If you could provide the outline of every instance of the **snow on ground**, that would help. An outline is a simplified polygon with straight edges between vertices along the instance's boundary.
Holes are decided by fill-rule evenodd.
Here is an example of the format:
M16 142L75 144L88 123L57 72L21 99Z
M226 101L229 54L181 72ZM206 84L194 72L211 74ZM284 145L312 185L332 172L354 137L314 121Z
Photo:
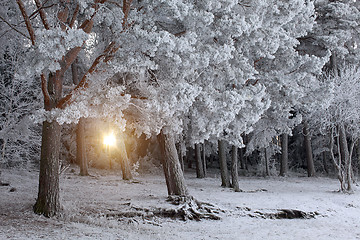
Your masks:
M313 178L297 177L279 178L239 177L242 192L237 193L220 187L219 174L214 172L206 179L195 179L195 172L187 171L186 180L191 194L201 201L212 203L224 211L220 214L221 220L184 221L173 219L156 217L150 218L132 217L134 218L106 217L106 214L128 211L137 207L146 208L173 207L166 202L167 192L164 178L161 174L136 176L135 181L122 181L120 172L105 170L89 169L92 176L86 177L78 176L78 169L74 166L61 175L61 203L63 207L62 213L55 218L47 218L32 213L32 207L37 196L38 172L26 170L2 170L2 180L12 185L0 187L0 239L184 239L339 239L360 239L360 187L355 187L355 194L344 194L336 192L339 186L338 180L323 177ZM276 212L276 209L295 209L307 212L316 212L320 214L313 219L267 219L249 216L257 211L268 212ZM268 191L257 191L265 188ZM10 192L13 187L16 191Z

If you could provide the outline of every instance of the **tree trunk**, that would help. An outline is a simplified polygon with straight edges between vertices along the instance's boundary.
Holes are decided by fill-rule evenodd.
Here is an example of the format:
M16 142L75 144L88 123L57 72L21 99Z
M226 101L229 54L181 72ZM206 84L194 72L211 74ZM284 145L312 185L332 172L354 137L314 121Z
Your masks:
M184 157L183 152L179 144L178 153L179 158L182 171L184 172L184 159L185 155Z
M203 153L202 157L203 167L204 177L206 177L207 173L206 167L207 169L206 158L206 154L205 145L205 141L203 144L202 155Z
M270 176L269 163L269 156L267 148L264 148L264 152L265 166L265 176Z
M60 148L61 130L61 126L56 122L51 122L44 121L42 129L42 138L41 153L40 166L39 181L38 196L37 200L33 208L35 213L42 214L47 217L53 216L58 212L60 208L59 195L59 156Z
M187 158L188 168L192 168L192 163L194 155L194 151L193 148L190 147L187 152Z
M280 174L278 175L282 176L286 176L288 173L288 134L282 134L281 137L281 147L282 153L281 155Z
M170 135L164 134L162 130L158 137L159 144L162 154L162 163L166 181L168 191L168 195L188 196L188 191L185 184L185 181L176 150L174 137Z
M134 177L132 177L130 163L128 158L125 144L123 140L121 140L118 145L120 153L120 161L121 165L122 173L123 180L130 180Z
M347 184L347 191L352 191L352 174L351 172L352 168L351 164L349 151L344 124L339 124L338 129L339 127L339 136L340 152L341 158L345 167L345 173L344 171L345 179L345 180Z
M326 152L325 151L322 153L323 157L323 163L324 169L327 175L328 173L329 175L329 171L326 159Z
M219 140L218 142L219 160L220 165L221 177L222 182L221 186L226 187L230 187L230 182L228 170L226 158L225 146L225 142L223 140Z
M196 172L197 178L202 178L206 177L204 175L204 171L202 159L201 152L200 144L195 144L195 151L196 167Z
M240 148L239 152L240 158L240 167L241 169L245 169L245 161L244 152L244 148Z
M236 146L232 146L232 159L231 170L232 184L232 188L233 188L235 192L240 192L239 184L238 179L238 148Z
M80 175L83 176L87 176L88 174L88 164L86 154L85 133L85 119L81 117L77 125L76 136L76 143L77 147L76 160L80 167ZM71 70L72 74L73 84L78 85L79 83L78 62L78 58L76 58L71 66Z
M86 151L85 134L85 119L81 117L77 125L76 136L76 144L77 148L76 157L76 162L79 164L80 168L80 174L81 176L85 176L89 175L88 172L88 163L86 155Z
M303 126L304 143L305 147L307 163L307 167L308 177L312 177L315 176L315 170L313 158L311 143L311 139L309 131L309 129L307 121L304 121Z

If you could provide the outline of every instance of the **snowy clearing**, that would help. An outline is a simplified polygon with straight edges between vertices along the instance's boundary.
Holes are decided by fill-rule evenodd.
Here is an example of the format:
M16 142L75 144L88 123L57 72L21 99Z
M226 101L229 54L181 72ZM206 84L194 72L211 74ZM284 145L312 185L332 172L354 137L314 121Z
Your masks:
M240 186L243 192L236 193L229 189L220 188L219 174L210 173L210 177L196 180L194 172L185 172L187 185L191 194L200 201L211 203L224 211L220 213L221 220L184 221L177 219L150 216L114 217L119 213L136 213L136 209L175 208L166 202L167 192L164 178L161 174L137 176L133 181L122 181L120 172L105 170L90 169L91 177L79 177L77 166L73 166L61 175L61 203L64 208L60 216L50 219L33 213L32 208L37 196L38 172L25 170L3 170L1 178L11 186L0 186L0 239L307 239L360 239L360 214L359 187L355 186L355 193L350 195L336 192L339 187L339 180L321 177L315 178L295 177L279 178L240 177ZM307 212L315 212L319 214L310 219L269 219L263 218L255 212L276 213L278 209L295 209Z

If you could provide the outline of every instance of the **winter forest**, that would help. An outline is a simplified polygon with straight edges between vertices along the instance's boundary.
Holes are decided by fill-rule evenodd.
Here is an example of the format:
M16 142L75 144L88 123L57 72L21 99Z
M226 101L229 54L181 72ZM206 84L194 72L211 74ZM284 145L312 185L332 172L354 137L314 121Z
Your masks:
M157 0L0 0L0 239L313 239L360 239L360 68L360 0Z

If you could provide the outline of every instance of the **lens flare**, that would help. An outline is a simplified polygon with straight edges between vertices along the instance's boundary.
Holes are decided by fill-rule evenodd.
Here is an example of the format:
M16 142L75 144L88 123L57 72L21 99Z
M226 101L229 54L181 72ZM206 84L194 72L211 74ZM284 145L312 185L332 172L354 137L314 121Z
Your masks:
M116 138L114 134L115 133L110 133L110 134L104 137L104 142L103 140L104 145L109 146L115 146L116 142Z

